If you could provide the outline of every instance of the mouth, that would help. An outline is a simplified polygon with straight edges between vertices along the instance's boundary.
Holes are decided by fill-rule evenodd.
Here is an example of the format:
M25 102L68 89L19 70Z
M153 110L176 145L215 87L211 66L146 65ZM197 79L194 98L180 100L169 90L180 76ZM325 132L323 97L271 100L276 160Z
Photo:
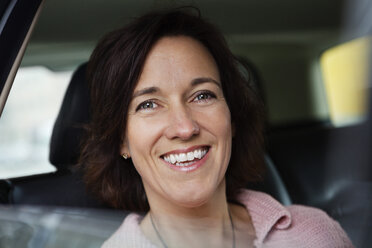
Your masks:
M189 149L185 151L173 151L165 154L161 156L161 159L165 161L166 163L170 164L172 168L179 169L183 171L189 171L195 168L195 169L201 165L201 163L197 163L204 159L205 158L210 148L209 146L200 146Z

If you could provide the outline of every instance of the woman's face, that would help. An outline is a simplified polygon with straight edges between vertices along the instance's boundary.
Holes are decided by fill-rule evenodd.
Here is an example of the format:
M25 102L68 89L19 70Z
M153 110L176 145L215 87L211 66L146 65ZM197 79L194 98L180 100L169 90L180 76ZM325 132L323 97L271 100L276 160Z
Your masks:
M121 151L129 153L136 168L142 179L150 204L154 202L172 203L185 207L196 207L206 203L217 193L225 194L224 176L230 159L231 152L232 132L229 108L224 98L218 69L212 56L202 44L191 38L183 36L165 37L159 40L152 48L145 62L143 70L133 95L129 109L126 138Z

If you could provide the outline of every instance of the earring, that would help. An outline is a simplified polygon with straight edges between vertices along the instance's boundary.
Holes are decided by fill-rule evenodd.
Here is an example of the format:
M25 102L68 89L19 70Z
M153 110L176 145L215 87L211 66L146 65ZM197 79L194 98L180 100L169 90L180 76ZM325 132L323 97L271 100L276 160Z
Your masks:
M129 157L129 155L127 153L123 153L122 156L124 159L128 159Z

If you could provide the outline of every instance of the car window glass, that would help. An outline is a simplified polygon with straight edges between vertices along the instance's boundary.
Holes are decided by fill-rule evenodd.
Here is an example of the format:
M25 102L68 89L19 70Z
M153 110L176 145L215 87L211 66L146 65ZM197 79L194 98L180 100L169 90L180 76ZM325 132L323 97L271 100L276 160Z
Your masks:
M53 72L43 67L25 67L19 69L2 115L0 125L0 178L10 178L51 172L56 170L48 161L49 145L49 141L55 119L72 72Z
M334 126L343 126L357 123L361 121L365 120L368 108L368 91L369 69L370 65L369 61L370 57L372 37L362 37L348 42L329 49L322 54L321 59L321 64L331 120Z

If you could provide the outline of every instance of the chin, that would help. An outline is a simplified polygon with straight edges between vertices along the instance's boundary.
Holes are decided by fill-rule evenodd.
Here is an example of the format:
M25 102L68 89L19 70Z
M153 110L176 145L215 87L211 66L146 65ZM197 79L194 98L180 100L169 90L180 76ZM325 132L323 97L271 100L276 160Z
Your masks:
M173 201L176 205L184 207L191 208L199 207L205 204L209 201L210 201L216 191L216 187L209 187L214 189L206 189L205 185L200 187L195 187L195 186L185 191L185 190L173 192L167 196L170 196L172 203Z

